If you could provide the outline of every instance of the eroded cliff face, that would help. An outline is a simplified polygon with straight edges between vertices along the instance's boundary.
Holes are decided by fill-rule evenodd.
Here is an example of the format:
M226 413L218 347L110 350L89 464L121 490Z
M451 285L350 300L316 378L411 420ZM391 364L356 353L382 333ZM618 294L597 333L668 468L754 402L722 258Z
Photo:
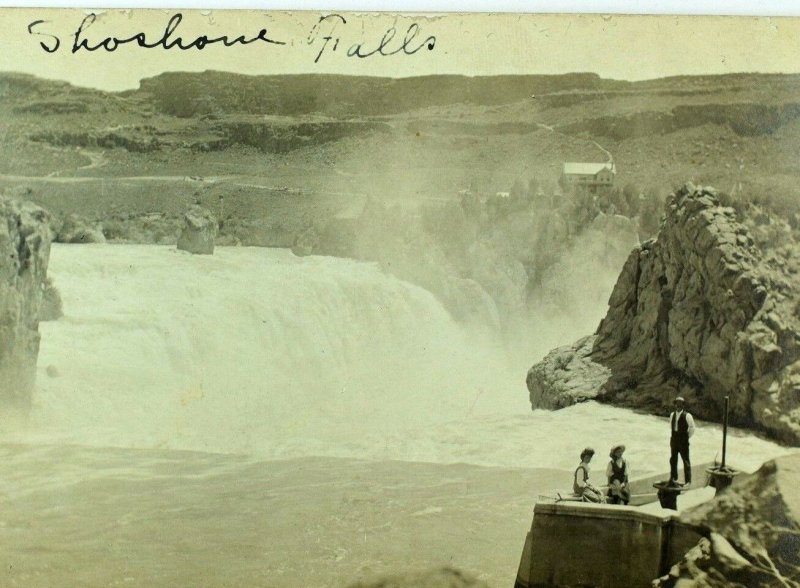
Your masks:
M0 410L11 409L26 411L29 407L35 381L36 365L40 339L38 331L39 313L45 287L51 240L48 215L46 211L30 203L17 201L0 196Z
M687 185L669 199L664 224L656 239L644 243L630 254L609 300L609 310L593 337L554 351L528 372L528 385L533 406L560 407L587 397L664 412L677 393L686 397L695 414L710 420L720 420L725 395L731 396L731 420L740 425L758 427L787 442L800 443L800 321L798 317L798 269L792 242L766 254L759 249L747 227L737 221L735 210L721 206L713 190Z

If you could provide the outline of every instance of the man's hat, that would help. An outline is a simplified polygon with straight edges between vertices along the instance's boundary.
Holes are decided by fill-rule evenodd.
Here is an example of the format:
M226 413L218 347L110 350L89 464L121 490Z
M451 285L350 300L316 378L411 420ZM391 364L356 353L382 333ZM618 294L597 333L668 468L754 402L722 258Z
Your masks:
M685 399L681 396L679 396L675 398L675 402L685 402Z
M619 450L621 454L625 451L626 447L622 444L617 444L619 445L616 445L611 448L609 456L612 457Z

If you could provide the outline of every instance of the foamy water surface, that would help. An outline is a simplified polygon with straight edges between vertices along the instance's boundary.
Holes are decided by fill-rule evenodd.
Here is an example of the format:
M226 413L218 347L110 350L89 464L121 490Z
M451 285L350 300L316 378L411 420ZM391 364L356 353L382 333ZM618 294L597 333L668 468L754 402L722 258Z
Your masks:
M168 247L115 245L79 246L55 245L52 252L50 273L62 295L66 315L56 322L42 323L37 394L31 428L8 437L16 441L122 447L180 449L254 455L265 459L326 456L521 467L572 469L583 446L594 446L602 460L611 444L626 443L632 470L642 475L665 471L668 457L667 419L590 402L555 412L529 410L524 382L527 365L510 365L498 342L487 335L464 331L429 292L383 273L377 265L327 257L297 258L290 251L258 248L218 248L214 256L194 256ZM748 470L787 450L744 431L731 431L729 460ZM721 427L701 422L692 443L694 461L714 461L721 449Z

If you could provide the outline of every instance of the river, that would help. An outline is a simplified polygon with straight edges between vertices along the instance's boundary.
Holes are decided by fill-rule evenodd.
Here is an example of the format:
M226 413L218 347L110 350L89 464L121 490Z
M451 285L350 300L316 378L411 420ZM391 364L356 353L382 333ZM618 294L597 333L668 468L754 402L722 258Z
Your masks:
M0 475L5 514L0 522L7 585L92 586L341 586L365 576L453 564L499 587L511 583L536 495L567 487L582 447L595 446L602 469L608 448L622 441L634 476L656 474L668 468L667 419L589 402L556 412L530 411L524 382L527 365L513 365L501 343L489 333L464 330L428 291L385 274L377 265L330 257L295 257L289 250L218 247L214 256L193 256L170 247L133 245L53 245L50 272L63 298L65 316L42 325L37 391L29 424L4 430ZM729 461L748 471L787 450L736 428L729 439ZM721 427L700 421L692 446L694 461L711 461L720 453Z

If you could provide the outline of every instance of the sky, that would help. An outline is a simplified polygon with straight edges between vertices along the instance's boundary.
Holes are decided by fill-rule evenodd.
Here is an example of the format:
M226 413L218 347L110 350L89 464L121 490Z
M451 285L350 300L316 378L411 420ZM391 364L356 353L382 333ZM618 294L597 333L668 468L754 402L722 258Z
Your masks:
M188 50L143 49L130 42L113 51L72 51L75 33L90 11L67 9L4 8L0 10L0 70L22 72L53 79L66 80L77 85L116 91L138 87L139 80L166 71L221 70L249 74L323 73L401 77L450 73L472 75L513 74L550 74L591 71L610 78L635 80L680 75L744 72L800 73L800 18L770 17L474 14L391 14L342 13L344 20L331 17L314 29L321 16L333 14L331 10L291 12L153 9L95 11L97 20L80 35L93 47L108 37L127 38L142 32L149 43L159 41L170 18L180 11L183 18L172 37L181 36L188 42L201 35L251 38L267 28L267 37L282 44L260 42L226 48L219 44ZM398 31L385 52L396 51L409 28L418 32L407 48L423 47L412 54L374 55L364 58L348 56L348 49L361 43L361 54L373 51L390 28ZM40 42L54 49L56 36L61 44L53 54L41 49ZM433 50L422 42L434 36ZM29 34L28 26L39 20L32 30L40 35Z

